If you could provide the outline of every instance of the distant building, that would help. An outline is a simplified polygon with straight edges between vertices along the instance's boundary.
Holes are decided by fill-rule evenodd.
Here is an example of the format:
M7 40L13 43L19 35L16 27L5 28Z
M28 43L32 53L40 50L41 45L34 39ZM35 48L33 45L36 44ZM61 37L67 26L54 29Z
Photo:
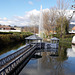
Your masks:
M21 33L22 29L21 27L20 27L14 27L14 29L20 31Z
M0 25L0 30L15 30L13 27L2 25Z
M75 25L72 29L72 32L75 32Z
M0 32L21 32L21 30L18 30L13 27L5 25L0 25Z
M75 33L75 25L70 32L69 30L69 33Z
M56 34L56 31L52 31L54 30L50 31L50 33L55 34Z
M75 22L71 22L69 25L69 33L75 33Z

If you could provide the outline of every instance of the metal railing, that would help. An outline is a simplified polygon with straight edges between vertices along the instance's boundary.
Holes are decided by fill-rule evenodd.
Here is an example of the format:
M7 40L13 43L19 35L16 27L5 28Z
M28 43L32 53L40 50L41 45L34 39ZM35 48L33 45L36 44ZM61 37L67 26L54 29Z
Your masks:
M32 45L36 44L37 46L37 48L41 48L41 43L32 43Z
M29 49L24 52L24 53L19 56L14 60L5 67L4 66L1 70L0 68L0 75L7 75L8 74L18 65L26 58L36 49L37 45L36 44Z
M19 50L5 57L1 59L0 60L0 67L11 61L11 60L15 58L22 53L29 48L30 48L30 45L28 45Z

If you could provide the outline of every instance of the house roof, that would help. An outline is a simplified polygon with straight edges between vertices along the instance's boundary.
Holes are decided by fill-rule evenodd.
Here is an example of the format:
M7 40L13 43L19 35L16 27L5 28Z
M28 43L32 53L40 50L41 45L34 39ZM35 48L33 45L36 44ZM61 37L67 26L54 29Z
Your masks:
M0 28L10 28L12 27L1 25Z
M71 29L74 30L75 30L75 26Z
M24 39L31 40L42 40L42 38L37 36L38 35L34 35L30 36Z

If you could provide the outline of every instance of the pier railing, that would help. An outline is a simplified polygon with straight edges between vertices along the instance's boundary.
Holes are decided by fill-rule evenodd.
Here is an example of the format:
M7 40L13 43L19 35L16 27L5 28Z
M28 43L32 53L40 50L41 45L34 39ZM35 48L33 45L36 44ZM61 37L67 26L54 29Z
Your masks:
M30 48L30 45L28 45L19 50L5 57L1 59L0 60L0 67L4 65L19 55L29 48Z
M36 49L37 45L35 43L35 45L31 47L31 48L27 50L23 53L10 63L6 66L1 69L0 70L0 75L6 75L10 73L14 68L26 58Z

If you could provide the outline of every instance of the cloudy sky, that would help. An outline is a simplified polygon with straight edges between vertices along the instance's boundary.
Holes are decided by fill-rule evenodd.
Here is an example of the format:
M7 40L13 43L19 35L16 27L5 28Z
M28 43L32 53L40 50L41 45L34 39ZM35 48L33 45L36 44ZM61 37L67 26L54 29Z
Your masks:
M0 24L4 25L2 24L7 25L13 25L22 26L29 25L30 20L29 22L30 15L34 14L32 15L38 15L39 14L41 5L42 5L43 9L46 9L56 5L56 1L58 0L0 0Z
M17 25L21 26L19 25L23 26L28 24L29 17L32 13L33 14L37 15L39 12L41 4L43 7L43 9L49 8L55 5L56 4L56 0L0 0L0 24L11 25Z

